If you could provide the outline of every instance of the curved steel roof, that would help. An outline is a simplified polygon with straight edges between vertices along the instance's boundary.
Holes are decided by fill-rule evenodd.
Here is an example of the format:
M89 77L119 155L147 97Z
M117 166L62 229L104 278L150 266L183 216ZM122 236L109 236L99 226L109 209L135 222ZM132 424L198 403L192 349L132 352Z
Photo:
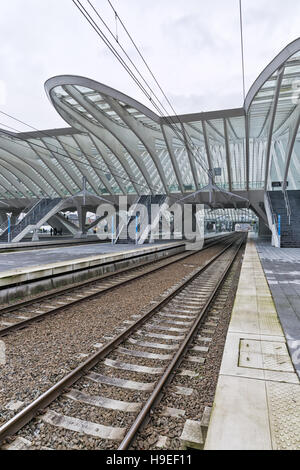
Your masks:
M97 195L136 194L184 194L201 189L208 184L208 170L213 176L214 182L220 187L232 192L268 189L272 181L281 181L291 189L300 189L300 167L298 162L300 155L299 135L300 107L300 38L286 47L265 69L252 86L246 98L243 108L162 118L142 104L122 93L98 82L82 77L67 75L51 78L45 84L47 94L56 110L71 127L62 129L14 134L3 130L0 134L0 198L65 197L75 194L82 189L82 176L86 178L88 191ZM170 118L176 125L170 126Z

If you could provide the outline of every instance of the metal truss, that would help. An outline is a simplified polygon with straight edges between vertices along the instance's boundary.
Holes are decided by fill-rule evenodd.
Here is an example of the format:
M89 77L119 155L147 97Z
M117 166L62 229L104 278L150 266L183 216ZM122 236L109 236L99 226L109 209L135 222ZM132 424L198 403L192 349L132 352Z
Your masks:
M179 197L194 193L212 184L234 195L246 194L251 201L250 193L270 189L273 181L282 181L283 188L300 189L299 147L300 99L300 86L295 88L295 81L300 80L300 38L286 47L263 71L250 89L242 108L161 118L145 106L120 92L100 83L83 77L65 75L49 79L45 85L48 96L57 111L71 127L58 130L22 133L8 133L0 130L0 199L55 197L67 198L80 192L83 176L86 181L88 191L97 196L160 194ZM170 119L176 124L176 128L170 125ZM210 178L203 168L208 168Z

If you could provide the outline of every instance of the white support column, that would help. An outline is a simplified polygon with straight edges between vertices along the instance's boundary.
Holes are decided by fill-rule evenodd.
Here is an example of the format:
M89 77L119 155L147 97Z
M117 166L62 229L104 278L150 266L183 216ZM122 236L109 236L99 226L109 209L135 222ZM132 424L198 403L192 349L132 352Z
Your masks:
M86 217L87 211L86 207L83 206L78 204L77 209L78 217L79 229L78 233L73 237L76 238L84 238L87 236L86 233L86 227L85 229L86 223Z
M231 163L230 152L229 137L228 130L228 126L227 121L224 117L223 121L224 127L225 144L226 156L227 173L228 177L229 189L229 191L232 192L232 183L231 166L230 161Z
M184 193L184 187L183 183L182 178L174 150L173 146L172 139L173 132L169 126L162 124L161 127L162 132L166 145L169 154L174 170L179 187L181 192Z
M193 177L196 190L200 189L196 167L195 163L195 159L191 151L190 143L188 142L187 133L188 132L186 129L184 124L182 124L182 130L184 137L185 143L189 161L192 174Z
M272 105L269 116L268 138L267 145L266 157L265 178L265 185L264 189L267 190L269 172L270 160L272 141L274 126L275 118L277 110L279 94L285 69L284 66L279 72L276 81L276 87Z
M294 122L292 122L290 126L289 139L286 154L286 163L282 189L285 190L287 186L287 178L288 176L290 163L296 138L298 132L300 121L300 112L298 112L298 116L296 115L295 114ZM298 107L298 111L300 111L300 104Z

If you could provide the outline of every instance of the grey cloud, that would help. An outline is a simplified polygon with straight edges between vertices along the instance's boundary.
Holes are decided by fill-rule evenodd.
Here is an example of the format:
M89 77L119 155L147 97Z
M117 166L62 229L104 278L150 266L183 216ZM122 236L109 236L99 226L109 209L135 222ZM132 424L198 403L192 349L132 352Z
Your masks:
M166 37L171 37L177 47L184 51L198 51L204 48L214 48L218 47L218 42L215 36L211 32L209 28L201 18L190 14L190 15L180 18L170 23L166 23L163 27L163 32Z

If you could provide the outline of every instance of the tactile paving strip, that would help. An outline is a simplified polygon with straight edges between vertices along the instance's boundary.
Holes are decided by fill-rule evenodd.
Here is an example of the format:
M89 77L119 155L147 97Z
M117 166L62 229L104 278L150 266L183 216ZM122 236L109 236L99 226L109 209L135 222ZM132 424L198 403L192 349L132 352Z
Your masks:
M300 450L300 435L299 431L300 413L300 386L296 384L290 384L271 382L266 382L269 410L273 449L276 450Z

